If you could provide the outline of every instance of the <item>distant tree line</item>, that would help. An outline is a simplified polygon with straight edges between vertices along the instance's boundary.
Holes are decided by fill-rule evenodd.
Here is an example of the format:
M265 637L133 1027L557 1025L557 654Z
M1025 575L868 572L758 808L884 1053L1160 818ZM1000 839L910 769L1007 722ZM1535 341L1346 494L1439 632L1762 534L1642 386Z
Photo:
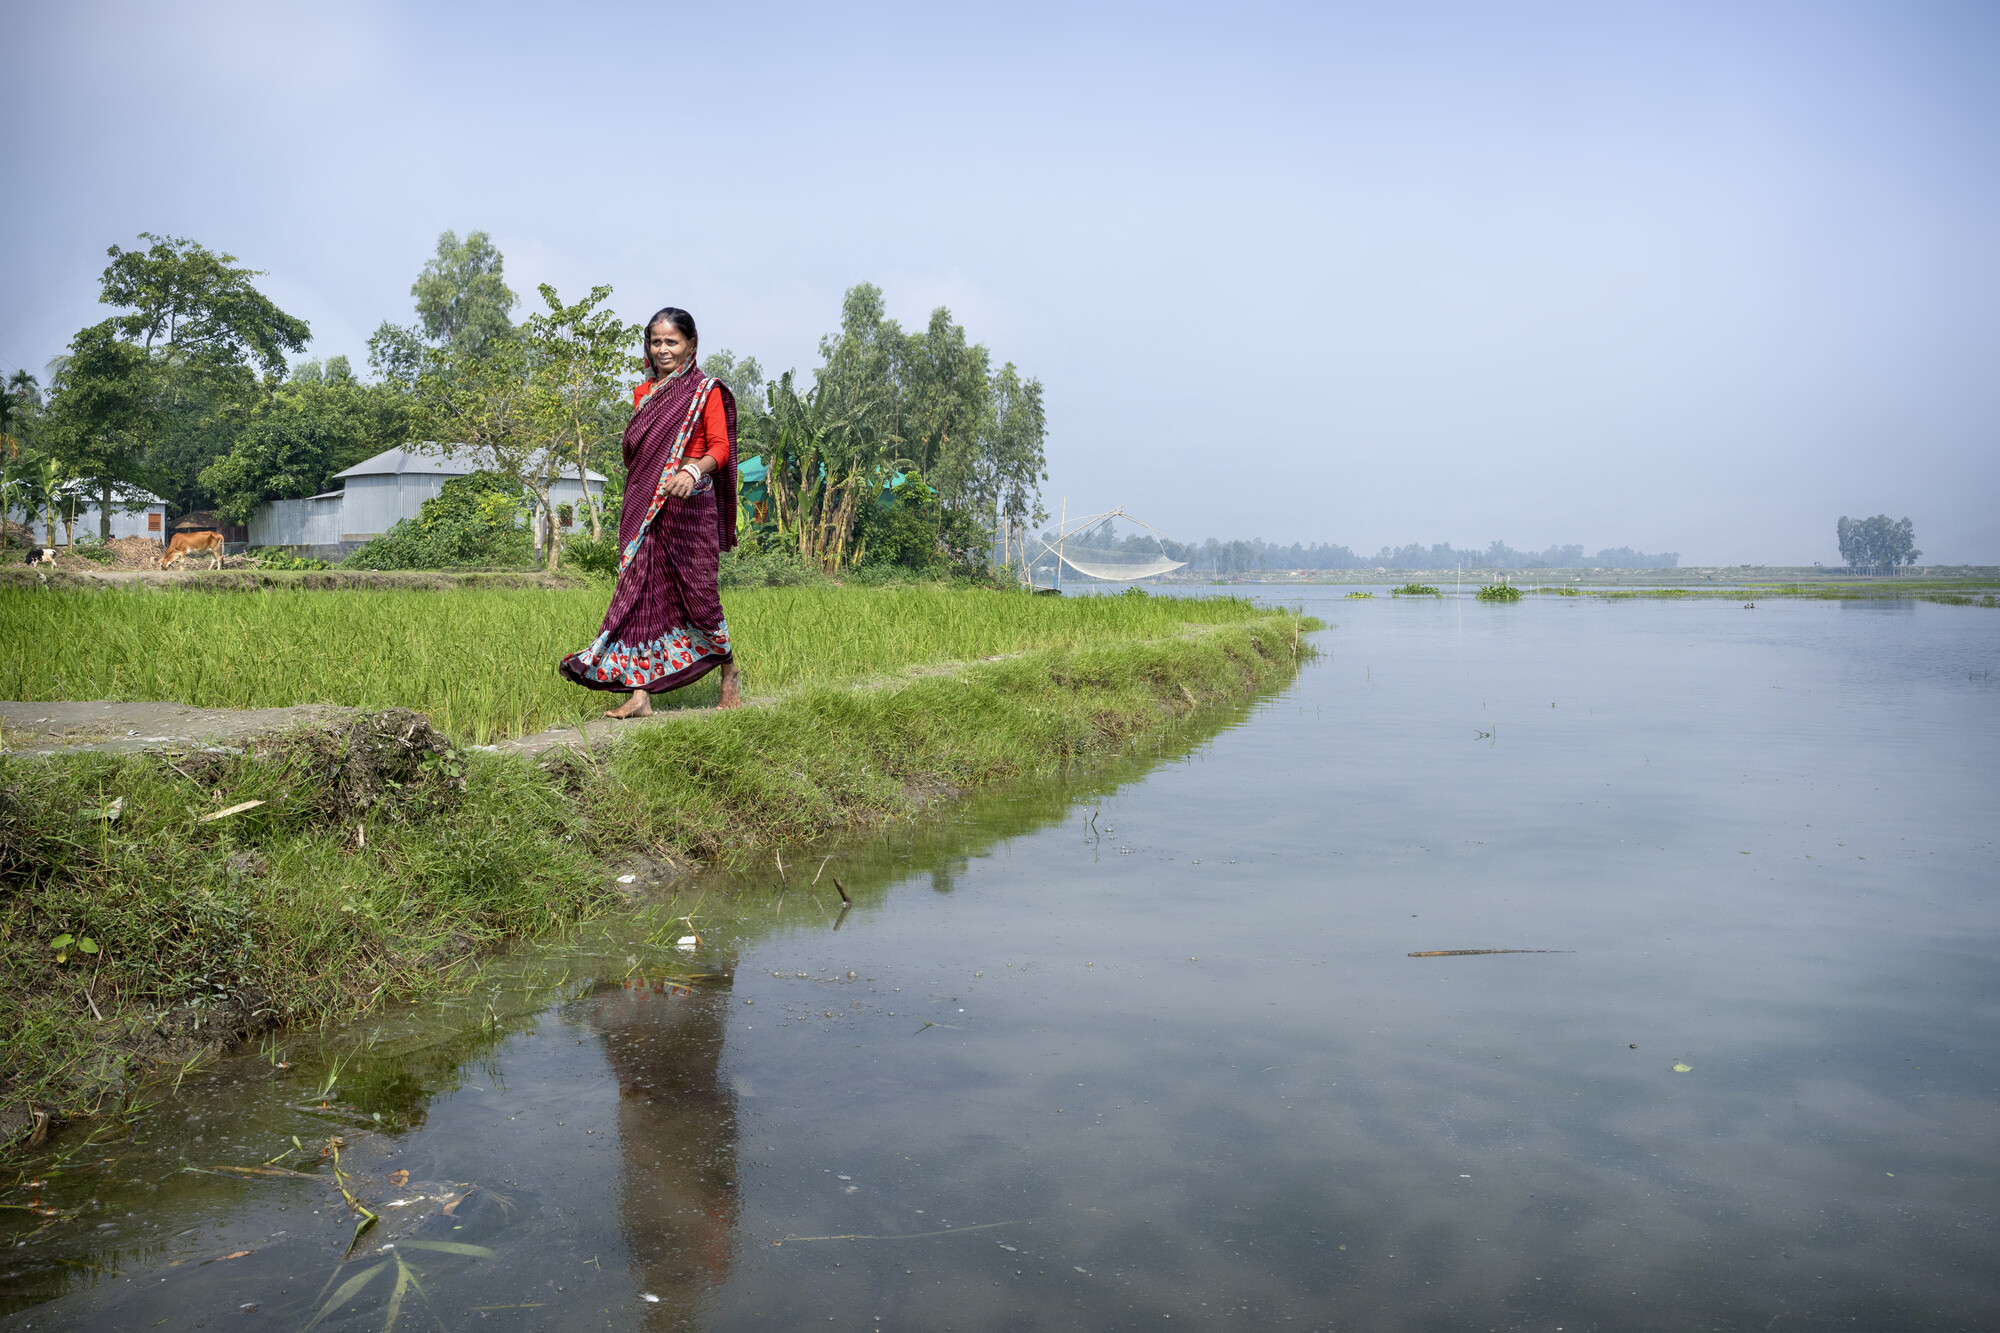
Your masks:
M1120 535L1110 523L1082 538L1069 540L1081 549L1123 553L1135 558L1164 549L1171 559L1186 561L1191 569L1219 573L1245 573L1280 570L1466 569L1501 570L1576 568L1677 568L1678 552L1646 553L1624 547L1603 549L1591 558L1581 545L1553 545L1539 552L1517 550L1497 540L1484 549L1458 549L1448 544L1385 546L1372 556L1358 554L1342 544L1328 543L1279 545L1258 539L1226 541L1210 538L1198 545L1156 538L1149 533L1133 531ZM1041 540L1053 546L1056 534L1046 531Z

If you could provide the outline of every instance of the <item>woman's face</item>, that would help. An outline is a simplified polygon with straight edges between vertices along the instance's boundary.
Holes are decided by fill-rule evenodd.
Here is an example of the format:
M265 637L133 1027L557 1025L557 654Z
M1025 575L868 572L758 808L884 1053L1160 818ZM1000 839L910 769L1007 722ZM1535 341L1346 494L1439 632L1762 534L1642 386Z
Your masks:
M693 354L694 344L670 321L662 320L652 327L648 335L648 349L656 375L663 376L669 375L680 369Z

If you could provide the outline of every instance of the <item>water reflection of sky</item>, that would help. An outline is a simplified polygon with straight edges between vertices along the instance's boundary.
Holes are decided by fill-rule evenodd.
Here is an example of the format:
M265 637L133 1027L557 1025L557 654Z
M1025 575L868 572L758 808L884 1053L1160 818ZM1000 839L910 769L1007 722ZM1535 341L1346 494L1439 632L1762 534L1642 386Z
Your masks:
M1994 686L2000 623L1988 609L1924 605L1887 615L1841 603L1347 602L1329 589L1306 609L1333 623L1299 683L1205 745L1065 810L1061 793L998 792L932 825L847 847L834 864L862 901L835 934L829 906L801 893L742 937L733 982L699 991L597 982L420 1083L449 1090L364 1150L366 1165L517 1191L484 1225L498 1262L434 1266L431 1290L447 1326L1026 1328L1160 1326L1163 1319L1367 1328L1965 1327L2000 1321L1994 1250L1996 1026ZM340 1218L277 1220L275 1196L234 1185L184 1204L203 1230L125 1259L117 1274L15 1320L85 1327L108 1313L191 1324L297 1273L317 1289ZM259 1229L293 1231L237 1265L164 1267L174 1255L208 1256ZM1412 960L1412 949L1540 948L1566 952ZM381 1327L382 1306L362 1301L321 1327ZM185 1308L135 1294L145 1282L185 1294Z

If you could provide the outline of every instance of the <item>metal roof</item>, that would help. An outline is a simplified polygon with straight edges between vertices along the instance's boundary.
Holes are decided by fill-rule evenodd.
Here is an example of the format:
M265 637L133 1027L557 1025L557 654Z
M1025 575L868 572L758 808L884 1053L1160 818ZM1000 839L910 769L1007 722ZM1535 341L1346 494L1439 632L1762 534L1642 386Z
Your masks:
M479 463L469 450L465 456L449 457L435 453L419 453L405 447L396 447L379 454L337 474L339 478L385 475L416 474L440 475L450 477L468 475L481 469ZM600 482L608 480L604 475L593 470L586 470L589 481ZM562 475L573 475L567 468Z

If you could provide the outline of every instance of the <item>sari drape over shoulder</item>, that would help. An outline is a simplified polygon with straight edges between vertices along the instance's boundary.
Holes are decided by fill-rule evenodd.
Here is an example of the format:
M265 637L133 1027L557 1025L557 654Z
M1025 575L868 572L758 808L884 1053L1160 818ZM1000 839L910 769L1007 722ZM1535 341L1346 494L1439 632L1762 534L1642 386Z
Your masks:
M588 648L563 659L559 672L587 688L658 693L685 686L734 658L717 586L719 554L734 547L736 535L736 403L727 386L689 366L653 386L636 408L622 439L627 478L619 527L620 563L617 584L597 638ZM685 498L668 495L666 487L709 415L721 411L728 441L726 461Z

